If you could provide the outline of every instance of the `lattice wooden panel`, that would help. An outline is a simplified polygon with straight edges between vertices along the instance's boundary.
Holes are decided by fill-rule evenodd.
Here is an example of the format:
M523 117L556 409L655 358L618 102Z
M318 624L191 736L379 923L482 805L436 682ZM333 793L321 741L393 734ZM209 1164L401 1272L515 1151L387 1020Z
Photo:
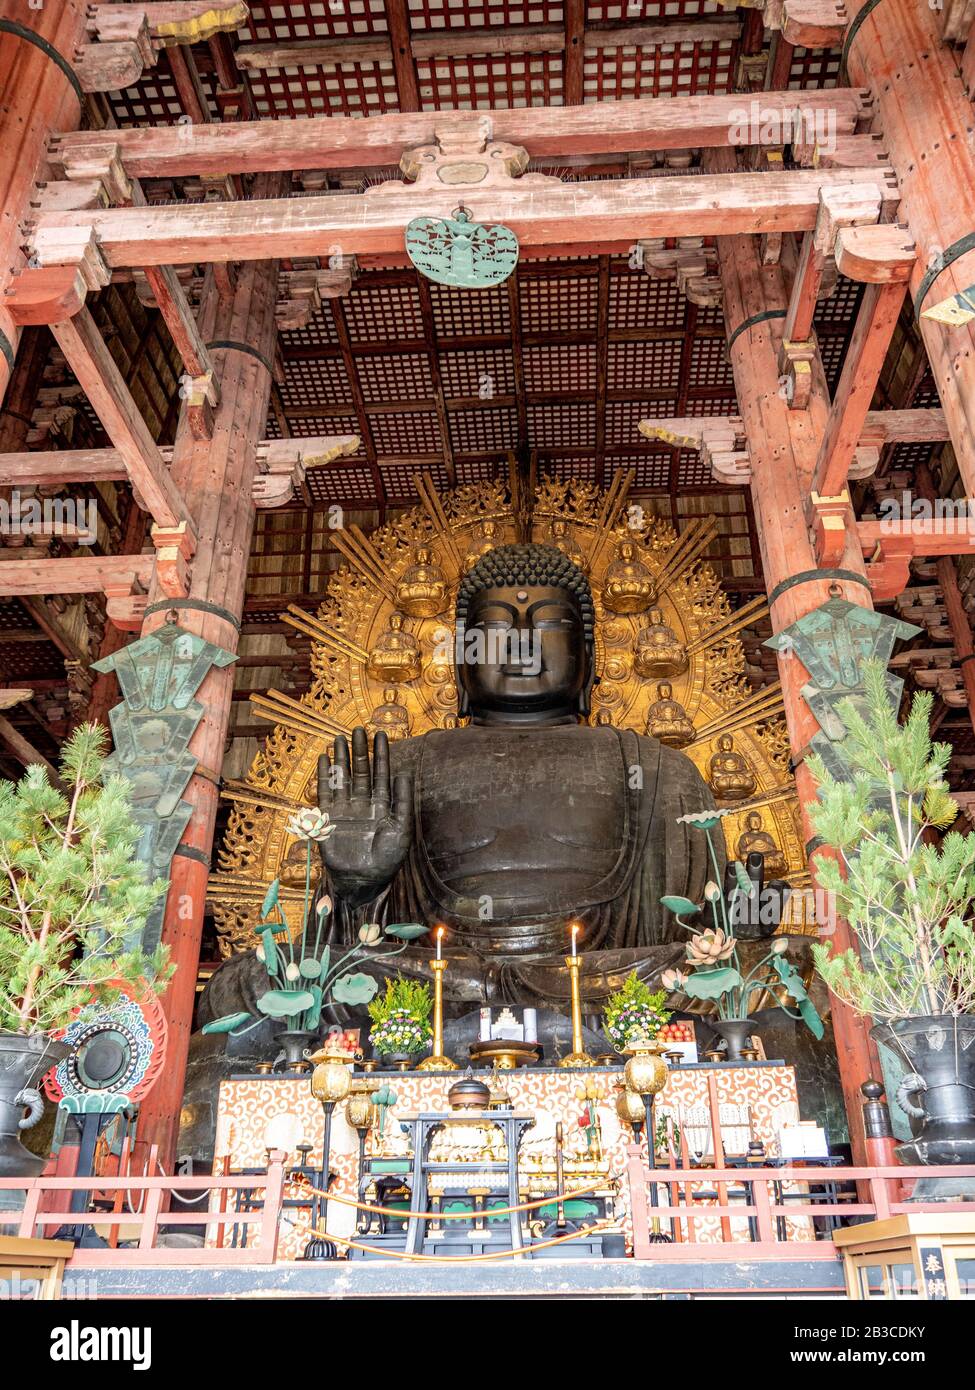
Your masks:
M609 48L587 52L584 67L584 98L587 103L611 100L626 100L641 97L667 97L723 93L731 90L736 56L736 44L730 41L709 41L702 43L682 43L673 45Z
M511 329L508 291L506 285L479 290L475 294L451 287L430 285L435 330L439 338L446 339L456 337L494 334L509 335Z

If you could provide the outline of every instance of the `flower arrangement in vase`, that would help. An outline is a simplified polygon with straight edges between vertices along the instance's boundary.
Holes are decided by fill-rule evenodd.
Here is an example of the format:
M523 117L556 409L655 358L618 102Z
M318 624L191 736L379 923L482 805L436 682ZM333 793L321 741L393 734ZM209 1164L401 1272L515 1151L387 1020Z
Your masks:
M740 902L758 892L756 884L739 861L733 862L734 884L726 896L718 885L721 871L710 833L727 811L709 811L689 814L678 819L704 832L715 877L705 886L703 907L682 896L663 896L660 902L674 914L679 925L692 934L685 948L686 968L664 971L660 979L667 991L679 991L692 998L714 1003L718 1017L712 1024L727 1043L727 1060L737 1060L750 1031L749 1007L751 996L784 987L786 993L796 1004L795 1012L780 1001L779 1007L791 1017L803 1020L817 1039L824 1035L823 1023L805 988L802 978L785 957L789 944L786 936L775 937L763 957L747 971L743 969L731 923ZM699 926L682 918L702 915L710 908L710 926Z
M604 1009L604 1027L616 1050L621 1052L636 1039L653 1040L672 1015L664 1007L666 996L666 990L652 991L633 971L627 978L622 988L609 996Z
M424 1051L431 1041L433 1034L430 1018L433 1002L429 984L400 977L387 980L385 995L369 1002L368 1011L373 1024L369 1037L374 1052L385 1058L413 1057Z

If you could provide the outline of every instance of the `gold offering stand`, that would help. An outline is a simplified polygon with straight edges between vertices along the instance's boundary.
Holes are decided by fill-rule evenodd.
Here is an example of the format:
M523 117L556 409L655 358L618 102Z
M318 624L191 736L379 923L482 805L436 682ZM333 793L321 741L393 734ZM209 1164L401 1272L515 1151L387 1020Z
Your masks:
M472 1062L489 1062L498 1070L511 1070L521 1066L529 1066L537 1064L540 1058L540 1050L538 1045L509 1039L493 1039L479 1041L470 1045L469 1052Z

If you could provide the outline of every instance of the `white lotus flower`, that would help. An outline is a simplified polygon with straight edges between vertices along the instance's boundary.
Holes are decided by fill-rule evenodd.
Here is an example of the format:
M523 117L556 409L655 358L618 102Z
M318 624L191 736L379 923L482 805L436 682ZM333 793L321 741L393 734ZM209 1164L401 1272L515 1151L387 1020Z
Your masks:
M335 829L329 823L329 816L316 808L302 808L291 817L287 824L287 832L300 840L309 841L324 841Z
M381 925L374 923L367 923L360 928L358 933L360 942L365 945L369 946L377 944L383 935Z
M290 981L295 981L299 979L300 975L300 970L298 964L295 962L290 962L287 966L285 972L286 978Z

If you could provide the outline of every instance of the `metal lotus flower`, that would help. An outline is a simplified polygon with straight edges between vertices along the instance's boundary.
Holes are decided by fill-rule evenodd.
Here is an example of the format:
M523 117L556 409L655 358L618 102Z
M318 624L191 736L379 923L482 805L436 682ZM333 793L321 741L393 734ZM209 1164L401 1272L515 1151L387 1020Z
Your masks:
M287 824L286 829L288 833L303 841L325 841L336 827L329 824L329 816L316 808L303 808L291 816Z
M693 965L706 967L728 959L733 955L737 943L734 937L727 936L721 928L711 928L698 933L694 937L686 946L686 959Z

